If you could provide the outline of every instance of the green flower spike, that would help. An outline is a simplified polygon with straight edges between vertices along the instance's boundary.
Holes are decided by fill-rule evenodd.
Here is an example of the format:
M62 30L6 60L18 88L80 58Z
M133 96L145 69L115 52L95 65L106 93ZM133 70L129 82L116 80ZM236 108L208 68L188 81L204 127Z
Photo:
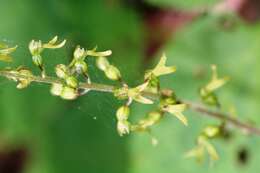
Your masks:
M0 47L1 48L0 51L0 61L8 62L12 62L12 57L8 54L10 54L16 50L17 48L17 46L9 48L9 47L4 44L1 44Z
M66 42L66 40L56 45L58 38L56 35L54 38L47 43L42 44L41 40L37 41L33 40L29 43L29 48L30 52L32 55L32 59L34 64L40 68L43 79L46 76L42 58L41 54L44 49L56 49L60 48L64 46Z

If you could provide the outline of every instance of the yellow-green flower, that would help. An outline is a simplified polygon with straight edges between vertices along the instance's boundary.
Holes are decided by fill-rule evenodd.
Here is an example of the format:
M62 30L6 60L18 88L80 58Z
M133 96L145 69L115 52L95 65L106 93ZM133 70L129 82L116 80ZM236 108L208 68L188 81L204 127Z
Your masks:
M188 121L186 117L184 116L182 112L186 110L187 105L185 104L177 104L173 105L169 105L162 107L162 110L169 113L173 115L177 118L186 126L188 125Z
M150 70L147 71L145 75L145 79L148 79L153 75L157 77L160 77L158 76L174 73L176 71L176 67L174 66L166 66L166 64L167 58L165 54L163 54L159 62L154 69Z

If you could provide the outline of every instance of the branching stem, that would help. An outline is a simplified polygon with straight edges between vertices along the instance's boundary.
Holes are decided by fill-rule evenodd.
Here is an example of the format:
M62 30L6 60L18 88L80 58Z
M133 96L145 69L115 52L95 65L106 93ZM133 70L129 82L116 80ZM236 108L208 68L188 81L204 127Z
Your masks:
M185 100L181 100L181 102L186 104L190 110L200 113L199 115L204 115L209 117L223 121L224 121L235 128L239 129L248 134L256 135L260 136L260 128L255 127L248 123L245 123L235 118L228 114L213 110L200 104ZM32 81L33 82L50 84L59 83L61 84L63 81L57 78L51 77L47 77L43 78L40 76L29 76L23 75L6 70L0 70L0 76L6 77L7 78L11 78L28 79ZM114 86L102 84L94 83L89 84L87 83L80 83L78 88L84 89L88 89L93 91L104 92L113 93L113 92L116 87ZM159 98L159 95L157 95L152 93L144 92L143 95L155 100Z

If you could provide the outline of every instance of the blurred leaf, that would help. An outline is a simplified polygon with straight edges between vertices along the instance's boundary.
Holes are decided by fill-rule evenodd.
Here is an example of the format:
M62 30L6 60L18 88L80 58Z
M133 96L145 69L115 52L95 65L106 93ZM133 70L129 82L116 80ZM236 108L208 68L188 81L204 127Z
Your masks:
M220 0L145 0L148 2L155 5L166 7L174 7L186 9L198 8L210 6L214 4Z
M210 65L215 63L218 67L219 76L227 75L231 77L230 82L217 92L223 111L228 111L229 104L236 106L239 118L245 121L251 120L256 124L260 124L259 109L260 99L260 81L255 75L259 73L260 65L260 49L258 49L260 42L260 29L259 25L253 26L247 26L242 23L238 24L232 31L222 28L217 18L207 17L190 24L177 34L162 50L168 57L168 65L177 65L177 72L171 77L166 77L161 79L162 88L173 88L178 98L188 99L197 101L199 100L198 89L207 82L211 74ZM246 145L248 150L252 151L250 161L243 167L242 171L249 172L253 172L260 169L258 162L260 156L257 154L260 150L258 146L260 139L252 136L248 137L242 135L240 131L233 130L234 136L231 141L214 141L214 145L219 153L219 159L211 169L207 164L197 164L191 160L187 160L183 159L183 155L187 150L195 145L195 140L205 125L218 122L201 116L198 113L190 112L185 113L189 121L189 127L184 127L172 119L167 118L156 128L152 129L159 141L159 145L154 149L147 140L146 136L131 136L132 151L131 156L131 172L137 173L146 172L152 173L163 172L206 172L221 173L224 171L231 173L241 172L241 168L236 161L237 148L241 145ZM132 112L135 115L141 115L147 110L141 106L136 106ZM197 76L195 71L203 69L201 75ZM156 57L160 57L160 51Z

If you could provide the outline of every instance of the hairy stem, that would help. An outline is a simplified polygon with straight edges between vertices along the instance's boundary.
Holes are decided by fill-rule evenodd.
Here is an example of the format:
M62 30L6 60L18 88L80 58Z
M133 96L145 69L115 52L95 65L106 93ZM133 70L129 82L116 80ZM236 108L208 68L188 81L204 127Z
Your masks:
M248 123L245 123L239 120L232 117L231 115L210 109L200 104L185 100L181 100L179 101L187 105L190 110L200 113L199 115L203 115L216 119L223 121L224 121L235 128L237 128L248 134L260 135L260 128L255 127ZM28 79L34 82L50 84L58 83L62 84L64 82L63 81L57 78L51 77L47 77L43 78L40 76L30 76L22 75L17 73L13 73L7 70L0 70L0 76L6 77L7 78L11 78ZM116 87L114 86L95 83L87 84L89 83L80 83L78 88L84 89L88 89L93 91L104 92L113 93L113 92ZM147 92L144 92L143 95L155 100L159 98L159 95Z

